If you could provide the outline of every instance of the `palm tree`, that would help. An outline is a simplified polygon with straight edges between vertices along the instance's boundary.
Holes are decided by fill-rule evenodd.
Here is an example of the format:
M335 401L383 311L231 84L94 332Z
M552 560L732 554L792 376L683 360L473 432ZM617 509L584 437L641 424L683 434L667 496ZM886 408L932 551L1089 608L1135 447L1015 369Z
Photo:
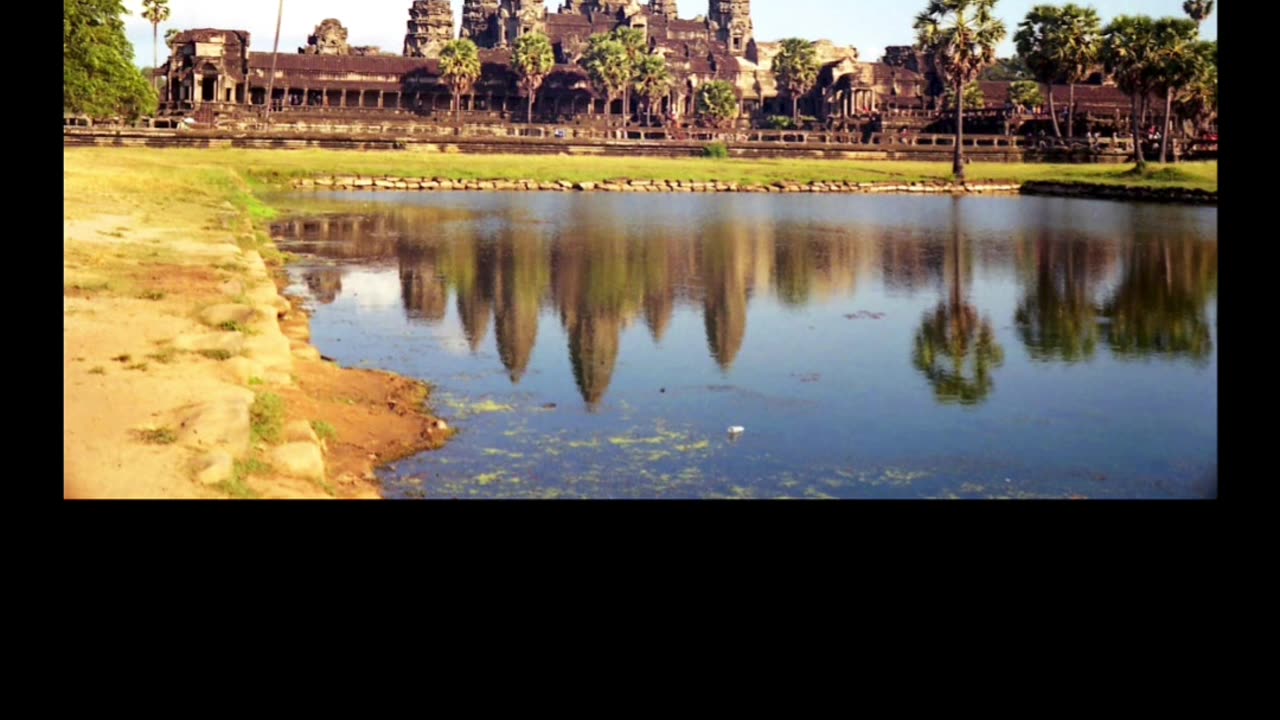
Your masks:
M1157 40L1159 47L1159 59L1153 68L1156 89L1163 90L1165 97L1165 107L1160 158L1161 163L1167 162L1174 96L1184 88L1192 84L1203 73L1202 64L1205 57L1196 41L1198 27L1193 20L1166 18L1157 22Z
M531 124L534 101L538 90L555 65L555 58L553 49L548 37L540 33L530 33L521 36L517 41L513 56L513 65L519 76L521 83L528 95L528 107L527 122Z
M653 104L669 94L674 84L674 80L670 73L664 55L647 55L642 58L636 69L635 88L645 100L646 106L646 126L651 124Z
M274 83L276 75L279 42L282 24L283 4L284 0L279 0L277 22L272 57L271 73L268 80L268 84L265 102L265 110L267 122L270 123L270 114L273 97Z
M632 79L632 72L628 62L627 50L618 40L608 35L596 35L591 37L581 61L597 89L606 95L606 119L611 112L612 100L623 92Z
M1100 56L1108 73L1114 78L1119 89L1131 98L1131 130L1133 134L1135 170L1144 171L1146 166L1141 140L1140 122L1146 111L1155 82L1153 69L1160 60L1155 21L1147 16L1117 16L1104 30Z
M961 200L957 198L953 204L952 222L953 232L948 248L952 270L948 298L940 300L934 309L925 313L915 338L912 363L931 385L938 401L945 404L977 405L983 402L994 389L993 371L1004 363L1004 351L998 341L990 318L980 317L976 308L968 301L963 285L965 253L962 248L962 225L959 209Z
M170 12L168 5L168 0L143 0L143 7L142 16L153 25L153 72L158 66L158 26L169 18ZM154 85L154 74L152 79Z
M793 120L798 126L799 120L798 102L800 98L811 90L818 76L818 64L813 43L800 38L790 38L782 41L781 46L773 61L772 68L780 84L785 87L793 105Z
M1217 94L1218 78L1216 54L1217 50L1217 42L1201 42L1196 44L1196 51L1199 56L1196 62L1198 72L1195 78L1178 92L1175 101L1176 113L1186 121L1190 122L1197 131L1203 130L1206 123L1212 121L1217 111Z
M1075 85L1088 77L1097 61L1101 39L1102 26L1097 11L1091 7L1083 7L1073 4L1067 4L1061 8L1058 29L1058 58L1069 86L1068 137L1074 137Z
M480 77L483 70L476 44L467 38L448 42L443 48L440 55L439 64L442 77L451 88L455 107L455 120L460 123L461 99L462 95L469 90Z
M628 81L623 85L624 124L629 124L631 115L630 96L631 78L633 78L642 60L647 54L647 43L644 31L636 28L618 27L611 34L624 48L626 56L626 64L629 74Z
M1004 23L993 15L996 0L930 0L926 8L916 18L914 28L917 32L917 47L932 55L938 68L954 89L959 100L956 107L956 136L953 172L958 183L965 183L963 149L963 87L977 80L983 70L995 62L997 46L1004 40L1006 33Z
M1214 0L1186 0L1183 4L1183 9L1186 14L1198 24L1203 24L1212 13L1214 9L1215 4Z
M1014 42L1019 57L1031 70L1037 81L1047 85L1049 110L1056 138L1062 136L1054 101L1053 86L1062 74L1058 52L1059 47L1057 30L1060 26L1060 8L1048 5L1036 5L1020 24L1014 36Z
M158 68L158 26L169 18L170 12L168 5L168 0L143 0L143 9L142 16L153 25L153 69Z
M1037 79L1049 85L1049 103L1055 134L1061 137L1052 88L1054 82L1066 81L1070 89L1067 136L1074 136L1074 85L1083 80L1096 62L1101 35L1101 22L1095 9L1069 4L1062 7L1043 5L1035 6L1020 24L1014 39L1019 55L1033 71Z

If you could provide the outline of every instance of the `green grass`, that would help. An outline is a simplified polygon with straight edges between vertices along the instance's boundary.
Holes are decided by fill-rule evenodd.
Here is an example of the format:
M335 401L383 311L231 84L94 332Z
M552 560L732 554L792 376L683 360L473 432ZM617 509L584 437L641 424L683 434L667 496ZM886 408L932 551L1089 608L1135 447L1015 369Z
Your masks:
M158 352L147 355L147 358L163 364L170 364L175 360L178 353L174 348L166 348Z
M724 143L717 142L709 144L703 148L704 153L704 157L714 159L728 159L730 155L728 146Z
M81 281L68 284L64 286L64 292L67 290L74 290L84 292L101 292L109 290L111 286L109 281Z
M672 180L767 185L776 182L918 182L951 180L950 162L903 162L796 159L776 160L727 159L711 163L696 157L681 159L622 157L445 154L421 151L377 152L322 150L279 151L235 149L161 150L95 148L64 149L65 159L80 158L103 167L130 168L141 176L135 187L158 192L188 192L193 206L214 200L229 201L258 227L276 214L254 195L284 189L291 180L326 175L346 175L445 178L460 180L512 180L602 182L623 178L641 180ZM1023 164L973 163L966 170L970 182L1072 182L1217 190L1218 172L1216 161L1151 167L1159 170L1142 177L1128 176L1131 165ZM133 205L160 202L130 195ZM68 198L76 175L68 175Z
M198 351L198 354L206 358L217 361L225 361L230 359L233 355L231 352L223 349L206 349Z
M316 433L317 437L322 440L336 439L337 435L336 429L329 423L324 421L314 420L310 423L312 428Z
M254 443L265 442L271 444L279 443L283 436L285 411L283 399L273 393L264 393L257 396L251 408L251 430Z
M251 476L269 474L273 469L270 465L256 458L250 458L235 460L233 467L233 476L228 480L219 483L217 487L230 496L240 499L254 499L258 497L257 493L247 486L246 479Z
M144 443L157 445L169 445L177 442L177 435L173 430L167 427L136 431L137 437Z
M244 334L250 334L249 328L240 322L234 321L228 321L221 323L218 327L222 330L228 332L240 332Z

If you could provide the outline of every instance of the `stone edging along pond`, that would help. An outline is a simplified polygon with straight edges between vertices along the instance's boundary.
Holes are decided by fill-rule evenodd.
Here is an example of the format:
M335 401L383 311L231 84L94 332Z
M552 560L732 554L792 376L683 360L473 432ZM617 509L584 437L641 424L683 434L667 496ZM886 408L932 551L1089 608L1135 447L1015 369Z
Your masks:
M961 185L944 182L891 183L820 182L804 183L779 181L768 185L729 183L714 181L633 180L621 179L604 182L549 182L529 180L470 180L438 178L340 176L323 176L292 181L293 187L306 190L417 191L483 191L625 192L633 193L656 192L821 193L938 193L961 194L1022 194L1200 204L1217 204L1218 193L1195 189L1138 187L1114 185L1032 182L1024 183L972 183Z

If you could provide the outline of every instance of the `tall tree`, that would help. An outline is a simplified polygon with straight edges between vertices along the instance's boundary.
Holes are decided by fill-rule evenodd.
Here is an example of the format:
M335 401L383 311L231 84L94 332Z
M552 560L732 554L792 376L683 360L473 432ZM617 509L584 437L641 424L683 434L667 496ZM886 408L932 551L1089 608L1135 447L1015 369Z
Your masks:
M1013 39L1019 56L1032 72L1036 80L1047 85L1049 111L1055 136L1062 137L1054 100L1053 87L1063 73L1058 56L1057 31L1059 24L1060 8L1048 5L1036 5L1019 25Z
M1075 85L1087 78L1097 63L1101 40L1102 26L1097 11L1091 7L1083 7L1073 4L1067 4L1061 8L1057 30L1058 57L1063 71L1063 75L1069 86L1068 126L1067 131L1069 137L1074 137Z
M120 116L132 119L154 113L157 107L156 91L133 63L134 50L126 35L122 17L128 12L120 0L64 0L64 112L85 115L100 119Z
M637 28L623 27L618 27L611 33L612 37L620 43L625 50L628 78L623 87L623 104L624 124L629 124L631 115L630 90L632 82L643 58L648 54L647 41L645 32Z
M1047 84L1049 89L1049 106L1056 136L1061 136L1052 88L1054 83L1065 82L1070 88L1067 135L1074 136L1075 85L1085 79L1097 61L1102 29L1098 14L1094 8L1068 4L1061 7L1037 4L1019 25L1014 40L1019 55L1034 72L1036 79Z
M978 310L970 303L964 288L964 277L969 266L971 250L964 238L958 198L952 209L952 237L944 251L944 264L951 267L948 298L941 299L935 308L925 313L915 337L912 358L913 366L923 374L933 390L937 401L946 404L979 405L994 391L994 371L1003 365L1004 353L989 318L980 316Z
M455 121L460 122L461 102L462 95L470 91L476 81L481 77L482 65L476 44L468 38L449 41L441 51L439 62L441 75L452 90L455 109Z
M800 98L811 91L817 79L818 67L815 47L810 41L798 38L789 38L782 41L778 52L773 59L772 68L780 84L785 88L793 106L793 122L799 123L798 103Z
M632 76L626 49L618 40L608 35L596 35L591 37L581 61L596 88L606 96L606 120L611 113L613 99L623 93Z
M739 99L732 85L725 81L716 80L705 83L699 89L697 95L698 112L704 117L710 119L715 126L720 127L727 121L737 117L739 109Z
M1203 24L1213 12L1215 3L1214 0L1186 0L1183 4L1183 9L1187 16L1193 20L1198 24Z
M158 26L170 17L170 9L168 5L168 0L143 0L142 5L143 9L142 16L153 25L153 68L158 68Z
M1198 25L1193 20L1174 18L1163 18L1157 21L1156 30L1159 56L1152 69L1155 89L1164 93L1165 105L1160 157L1161 164L1168 161L1169 137L1172 127L1172 113L1175 94L1194 82L1203 71L1201 65L1204 56L1197 44Z
M641 60L636 69L634 87L645 100L646 114L646 125L651 124L653 106L655 102L661 102L662 98L668 96L674 84L674 80L670 73L664 55L646 55Z
M271 69L266 94L264 108L266 123L270 123L275 81L279 48L279 43L282 25L283 11L283 6L284 0L279 0L278 6L277 23L273 47Z
M1156 21L1147 16L1117 16L1104 30L1100 56L1108 72L1114 79L1117 85L1131 100L1131 130L1133 134L1135 167L1139 170L1145 170L1146 163L1142 148L1140 123L1146 111L1155 82L1153 69L1160 60L1160 55L1156 30Z
M554 67L555 59L553 48L547 36L540 33L530 33L521 36L517 41L513 55L513 65L528 96L528 105L527 122L532 124L532 113L536 94L547 76Z
M1217 42L1201 42L1196 44L1196 50L1200 56L1196 64L1199 72L1193 80L1181 89L1175 100L1176 114L1186 122L1190 122L1197 132L1203 131L1206 125L1216 119L1218 78L1217 61Z
M997 47L1006 37L1006 27L993 13L996 0L931 0L913 23L917 34L917 47L932 55L939 70L960 99L956 106L956 137L953 167L956 182L965 183L965 172L963 152L963 88L978 78L983 70L995 62Z

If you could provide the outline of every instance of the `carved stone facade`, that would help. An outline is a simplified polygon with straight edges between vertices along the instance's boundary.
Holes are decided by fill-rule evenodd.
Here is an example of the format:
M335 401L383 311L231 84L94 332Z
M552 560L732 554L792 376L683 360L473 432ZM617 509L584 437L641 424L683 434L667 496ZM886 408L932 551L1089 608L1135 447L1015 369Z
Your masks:
M544 122L618 123L622 117L658 123L684 122L696 115L698 89L713 79L730 82L740 99L740 124L768 125L771 115L791 115L791 99L781 92L771 66L778 44L755 41L749 0L707 0L708 16L680 20L676 0L566 0L559 13L548 13L543 0L464 0L460 35L478 45L483 72L463 104L478 122L511 122L527 106L527 98L511 65L511 49L520 37L533 31L547 35L558 62L537 93L534 114ZM316 118L368 117L371 112L403 115L446 116L452 100L450 88L439 75L438 51L454 37L451 0L412 0L403 56L379 56L371 49L349 46L347 30L335 19L322 21L299 56L249 52L245 33L222 30L189 31L174 45L174 54L164 71L169 81L164 109L180 115L204 103L218 103L220 113L269 104L283 111L325 110ZM861 63L856 49L819 41L814 45L821 72L812 91L799 99L800 114L834 126L863 120L885 108L920 108L924 80L914 68L928 65L919 54L889 47L884 64ZM643 28L650 52L664 57L674 82L670 95L655 101L652 108L634 92L627 108L621 98L605 98L579 62L589 39L621 27Z
M933 57L927 53L918 50L913 46L886 46L883 63L893 67L904 68L925 77L926 81L925 94L931 97L941 96L946 89Z
M546 34L546 8L543 0L502 0L499 15L500 34L497 47L513 47L518 38L526 34L533 33Z
M717 40L727 46L730 53L736 56L745 56L749 54L749 49L754 40L754 31L750 7L750 0L709 0L709 13L708 20L711 24Z
M465 0L463 5L460 37L470 39L481 47L496 47L499 38L498 17L501 4L501 0Z
M306 54L333 55L351 55L351 49L347 41L348 37L348 31L338 19L330 18L322 21L308 38L308 45L304 48L300 48L300 52Z
M650 0L649 10L651 14L664 17L671 21L678 18L677 0Z
M444 44L452 40L454 32L452 7L449 0L415 0L409 10L408 32L405 39L404 56L409 57L437 58Z

